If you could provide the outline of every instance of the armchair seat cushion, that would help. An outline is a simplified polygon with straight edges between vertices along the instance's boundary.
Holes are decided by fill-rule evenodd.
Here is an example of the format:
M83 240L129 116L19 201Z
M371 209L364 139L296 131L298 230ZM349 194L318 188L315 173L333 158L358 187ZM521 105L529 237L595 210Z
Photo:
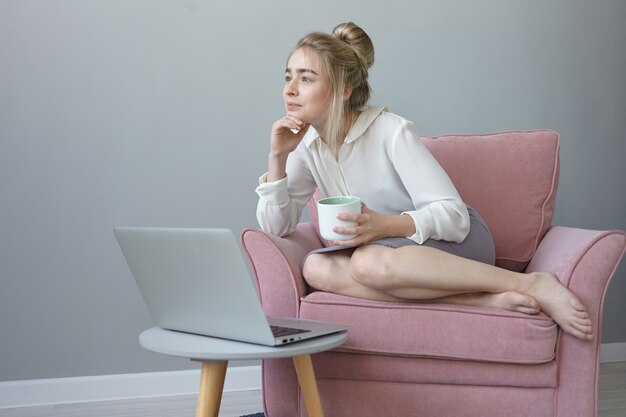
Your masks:
M323 292L314 292L302 298L300 313L302 318L340 323L349 327L349 338L337 351L408 357L417 357L515 364L539 364L554 360L557 335L557 325L543 313L533 316L496 309L469 307L452 305L404 304L364 300Z

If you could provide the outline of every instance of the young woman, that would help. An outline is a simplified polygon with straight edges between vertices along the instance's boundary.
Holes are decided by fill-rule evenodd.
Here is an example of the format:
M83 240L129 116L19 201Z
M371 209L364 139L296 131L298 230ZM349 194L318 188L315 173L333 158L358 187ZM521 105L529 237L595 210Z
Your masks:
M340 219L358 222L354 228L335 228L336 232L355 236L348 240L335 242L335 246L315 251L306 258L303 268L304 279L314 288L350 296L376 300L403 302L433 302L495 307L531 314L541 311L550 316L566 332L581 339L593 339L591 321L582 303L550 273L518 273L493 266L495 256L492 238L484 222L472 208L465 205L445 172L423 145L413 123L383 109L366 106L370 96L368 72L374 61L373 45L367 34L352 22L337 25L331 35L314 32L301 39L288 59L283 94L287 115L273 124L267 173L260 178L257 216L262 229L282 237L294 231L305 205L318 187L324 195L356 195L365 203L359 215L340 214Z

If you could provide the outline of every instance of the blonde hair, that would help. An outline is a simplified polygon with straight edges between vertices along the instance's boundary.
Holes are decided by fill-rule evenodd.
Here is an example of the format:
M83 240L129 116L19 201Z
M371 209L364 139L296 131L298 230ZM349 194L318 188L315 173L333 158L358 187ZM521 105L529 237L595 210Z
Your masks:
M301 48L307 48L316 52L321 59L324 72L330 82L332 95L324 135L324 139L337 155L344 138L344 119L346 115L352 118L368 103L371 93L371 88L368 81L368 71L374 62L374 48L370 38L363 29L351 22L338 24L330 35L319 32L313 32L300 39L293 52ZM343 99L347 88L351 91L348 101Z

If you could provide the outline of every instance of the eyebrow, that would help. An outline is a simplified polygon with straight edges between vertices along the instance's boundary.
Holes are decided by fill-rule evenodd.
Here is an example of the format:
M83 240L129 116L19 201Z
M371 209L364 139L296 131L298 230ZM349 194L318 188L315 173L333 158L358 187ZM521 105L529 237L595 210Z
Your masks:
M304 68L296 68L295 70L297 74L309 73L319 76L319 74L314 71L315 70ZM291 72L291 68L287 67L285 71L285 73L289 73Z

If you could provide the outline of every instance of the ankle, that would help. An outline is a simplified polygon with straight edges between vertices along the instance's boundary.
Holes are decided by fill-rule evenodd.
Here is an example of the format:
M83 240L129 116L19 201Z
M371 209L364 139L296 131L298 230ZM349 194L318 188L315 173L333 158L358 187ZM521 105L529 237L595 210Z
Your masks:
M530 273L518 273L518 288L515 290L527 295L534 296L534 293L541 279L539 273L534 272Z

